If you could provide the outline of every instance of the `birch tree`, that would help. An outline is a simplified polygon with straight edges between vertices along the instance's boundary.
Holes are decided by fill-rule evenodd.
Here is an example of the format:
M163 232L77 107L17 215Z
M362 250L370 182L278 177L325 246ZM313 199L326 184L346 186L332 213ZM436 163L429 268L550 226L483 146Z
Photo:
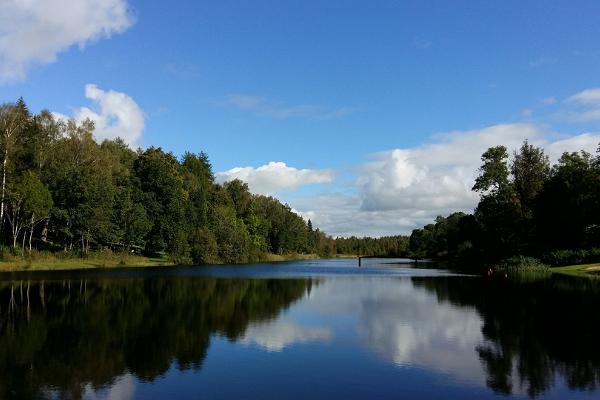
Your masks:
M27 121L28 115L28 111L22 99L18 99L20 100L15 104L8 103L0 105L0 133L2 142L1 144L3 156L2 165L2 179L0 192L0 229L4 220L5 212L5 203L7 179L7 171L10 153L12 150L16 135L23 127Z
M29 250L31 251L33 231L36 225L47 218L52 207L52 199L50 193L47 188L39 179L35 173L31 171L25 171L16 181L11 184L7 193L7 211L6 215L10 226L13 239L13 248L16 248L18 238L23 232L23 242L25 242L25 233L29 228Z

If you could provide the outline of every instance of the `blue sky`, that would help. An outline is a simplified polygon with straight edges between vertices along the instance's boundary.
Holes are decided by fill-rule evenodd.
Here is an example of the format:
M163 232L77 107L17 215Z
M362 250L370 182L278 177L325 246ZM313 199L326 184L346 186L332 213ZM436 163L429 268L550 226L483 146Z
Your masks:
M333 235L402 233L453 210L471 210L477 199L468 190L485 146L502 143L514 148L526 137L543 147L555 158L563 151L584 148L593 152L600 140L600 4L596 1L431 2L369 1L177 1L173 2L112 0L53 0L25 2L9 0L0 12L0 101L13 101L22 95L35 112L44 107L66 117L89 117L97 121L99 139L120 134L135 146L160 146L175 153L207 151L221 180L239 177L246 180L254 191L275 195Z

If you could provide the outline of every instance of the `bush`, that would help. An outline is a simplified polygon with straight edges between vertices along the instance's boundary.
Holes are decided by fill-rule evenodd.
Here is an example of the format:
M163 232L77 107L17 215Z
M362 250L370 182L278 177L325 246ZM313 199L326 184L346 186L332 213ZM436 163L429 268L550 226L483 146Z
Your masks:
M543 257L544 262L552 266L558 266L593 263L600 262L600 248L593 248L586 250L582 249L576 250L559 250L551 252Z
M218 245L211 231L205 228L198 228L192 234L190 239L191 255L193 263L198 264L209 264L218 262Z
M513 256L501 262L497 267L497 268L510 271L544 271L548 270L548 266L539 260L533 257L521 256Z
M169 259L174 263L178 265L188 265L192 264L192 259L190 255L190 247L186 236L184 232L179 232L172 241L171 245L171 249L169 253Z
M10 258L11 258L12 254L11 250L9 246L1 245L0 246L0 260L5 261Z

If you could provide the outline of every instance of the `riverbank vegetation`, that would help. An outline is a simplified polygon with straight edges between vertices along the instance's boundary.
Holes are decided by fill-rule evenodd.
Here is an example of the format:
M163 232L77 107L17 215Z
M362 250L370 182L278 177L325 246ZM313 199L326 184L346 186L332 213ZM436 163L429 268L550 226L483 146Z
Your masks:
M510 157L505 146L491 147L482 156L482 165L473 188L481 197L473 214L457 212L413 231L410 237L400 235L377 238L331 238L275 198L250 193L248 185L239 180L218 184L206 153L187 152L180 157L156 147L133 150L120 139L95 142L93 122L57 121L49 111L31 114L24 101L0 105L0 266L4 269L70 264L72 260L88 260L89 266L139 265L175 264L239 263L348 255L425 258L444 260L462 267L513 264L514 259L527 260L527 265L560 266L600 262L600 158L584 151L564 153L554 166L542 150L526 142Z
M246 184L238 180L220 184L216 182L208 156L204 153L186 153L180 157L156 147L133 150L120 139L97 142L93 139L94 125L89 120L79 124L74 121L56 120L50 112L43 111L34 116L21 98L18 102L0 105L0 152L2 165L0 180L0 261L5 266L38 265L40 260L51 265L70 263L72 259L88 260L90 265L152 264L157 255L165 255L164 263L177 264L233 263L275 259L296 258L300 254L334 255L334 241L273 197L252 194Z
M473 188L480 196L480 200L473 214L457 212L445 217L438 217L434 223L413 231L410 237L410 253L415 258L428 257L445 260L460 266L478 266L501 265L516 257L527 262L518 266L537 265L559 266L600 261L600 158L584 151L564 153L556 164L552 165L543 150L525 141L519 150L509 156L506 146L498 146L488 149L482 156L482 164Z

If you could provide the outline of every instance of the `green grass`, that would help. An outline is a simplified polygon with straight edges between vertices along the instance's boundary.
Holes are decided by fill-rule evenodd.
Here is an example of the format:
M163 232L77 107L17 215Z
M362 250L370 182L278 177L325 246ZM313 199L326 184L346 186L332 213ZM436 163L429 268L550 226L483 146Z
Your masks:
M143 256L126 253L119 253L107 252L91 253L84 257L80 257L58 253L35 252L30 256L25 257L15 256L4 257L0 264L0 271L39 271L62 270L125 267L144 267L174 265L165 255L151 258Z
M550 268L553 273L568 275L572 276L587 277L600 277L600 263L596 263L592 264L572 265L567 266L557 267Z
M146 267L169 266L175 265L165 253L161 254L156 257L148 257L127 253L109 252L94 252L82 257L67 253L61 253L39 252L35 251L30 255L23 257L16 255L4 255L0 263L0 272L21 271L39 271L89 269L102 268L129 267L134 267L141 268ZM288 253L283 255L266 253L262 255L258 261L275 262L296 260L319 259L318 255L313 254Z
M313 254L288 253L282 255L269 253L265 253L262 257L261 261L272 262L282 261L303 260L318 259L319 255Z

